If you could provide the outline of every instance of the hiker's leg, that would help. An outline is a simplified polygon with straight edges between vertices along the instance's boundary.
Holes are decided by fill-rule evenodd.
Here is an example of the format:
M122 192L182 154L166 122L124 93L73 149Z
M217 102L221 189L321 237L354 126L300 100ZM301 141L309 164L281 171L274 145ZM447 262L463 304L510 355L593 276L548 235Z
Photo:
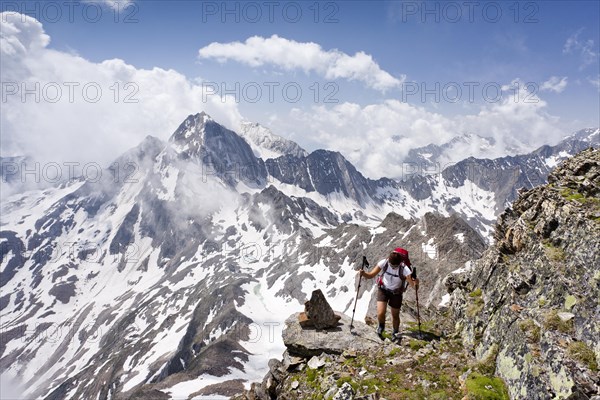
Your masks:
M399 324L400 320L399 316L400 308L393 308L392 306L391 310L392 322L393 328L395 332L399 332Z
M377 316L378 322L380 325L385 324L385 316L387 304L387 302L383 301L377 301Z

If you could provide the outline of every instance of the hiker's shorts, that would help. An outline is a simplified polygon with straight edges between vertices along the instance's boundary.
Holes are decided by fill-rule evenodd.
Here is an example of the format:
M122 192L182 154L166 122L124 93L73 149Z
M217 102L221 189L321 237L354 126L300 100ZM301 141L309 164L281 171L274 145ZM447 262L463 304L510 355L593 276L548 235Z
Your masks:
M377 301L380 301L388 303L390 307L399 309L402 304L402 292L398 293L394 293L390 291L380 288L378 288L377 297Z

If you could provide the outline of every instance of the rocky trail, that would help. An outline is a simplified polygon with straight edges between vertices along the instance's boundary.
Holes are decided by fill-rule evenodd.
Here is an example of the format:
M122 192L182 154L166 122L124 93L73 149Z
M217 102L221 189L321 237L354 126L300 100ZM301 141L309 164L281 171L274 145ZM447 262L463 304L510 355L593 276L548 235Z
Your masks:
M367 318L368 324L354 321L354 329L350 329L350 319L344 315L335 328L325 330L303 329L298 321L299 314L292 315L286 322L284 338L287 348L282 360L272 359L269 364L270 370L261 384L254 384L251 390L234 399L241 400L268 399L353 399L357 400L394 399L460 399L465 398L508 399L507 390L502 381L494 376L493 361L478 362L472 354L464 348L459 335L446 335L452 328L447 317L424 310L428 319L422 322L421 331L408 313L404 314L406 320L402 325L403 336L400 343L392 342L389 332L391 321L387 321L388 330L383 341L376 335L374 320Z

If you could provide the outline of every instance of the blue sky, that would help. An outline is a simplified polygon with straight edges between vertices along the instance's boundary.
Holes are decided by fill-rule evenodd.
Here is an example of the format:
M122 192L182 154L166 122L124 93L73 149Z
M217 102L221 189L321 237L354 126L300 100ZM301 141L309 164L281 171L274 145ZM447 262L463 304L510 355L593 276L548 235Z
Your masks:
M380 140L397 135L416 139L406 142L407 147L442 141L467 131L484 136L503 136L535 146L587 126L599 126L599 85L600 1L486 1L474 2L394 1L283 2L125 1L72 2L72 18L64 2L3 2L2 10L15 15L17 11L35 18L50 40L43 51L56 51L65 57L76 55L98 68L93 74L105 75L106 60L119 59L138 76L141 104L135 112L152 114L157 106L156 88L143 80L157 68L176 71L192 85L213 84L230 88L257 85L264 90L254 103L243 96L227 106L225 123L235 129L235 118L261 122L281 135L291 137L309 150L320 147L338 149L373 175L377 175L376 167L368 167L365 154L355 152L361 139ZM182 115L173 110L164 123L143 125L160 127L169 132L148 132L165 139ZM303 91L298 102L289 102L279 88L291 82ZM195 96L169 100L195 106L191 108L205 108ZM266 82L279 83L273 101L268 101ZM20 127L3 119L5 131ZM131 133L127 145L134 144L141 134ZM499 95L496 89L511 84L521 90L505 88ZM126 130L135 131L134 121L127 120ZM123 104L114 113L131 112ZM102 15L97 22L91 22L99 9ZM10 98L3 106L18 106ZM422 98L424 88L434 91ZM469 88L473 90L474 100L469 99ZM346 147L349 136L355 144ZM532 98L537 104L523 104ZM61 7L59 18L54 7ZM144 100L152 91L152 100ZM458 86L462 93L452 92Z

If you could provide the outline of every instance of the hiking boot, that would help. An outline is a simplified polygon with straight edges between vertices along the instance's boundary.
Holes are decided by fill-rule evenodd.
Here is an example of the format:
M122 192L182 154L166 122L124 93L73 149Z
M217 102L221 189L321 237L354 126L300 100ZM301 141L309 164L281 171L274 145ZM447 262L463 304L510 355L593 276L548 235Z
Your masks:
M402 338L402 336L400 332L394 331L392 334L392 341L395 342L400 343Z
M381 340L384 340L383 331L384 333L384 325L379 325L376 332L377 332L377 334Z

